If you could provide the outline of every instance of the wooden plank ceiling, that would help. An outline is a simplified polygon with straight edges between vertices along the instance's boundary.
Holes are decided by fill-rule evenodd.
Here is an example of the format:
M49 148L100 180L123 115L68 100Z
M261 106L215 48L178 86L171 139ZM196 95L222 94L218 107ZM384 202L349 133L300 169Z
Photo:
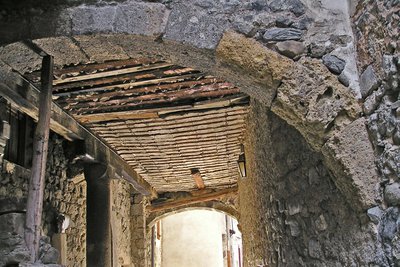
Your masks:
M67 67L54 71L54 80L53 99L60 106L106 142L159 192L200 190L204 188L222 188L234 186L237 182L238 175L236 162L240 151L240 144L243 139L245 117L248 111L249 98L232 84L187 67L181 67L161 60L145 58L147 59L133 59L95 64L86 64ZM40 82L40 74L31 72L25 76L35 83Z

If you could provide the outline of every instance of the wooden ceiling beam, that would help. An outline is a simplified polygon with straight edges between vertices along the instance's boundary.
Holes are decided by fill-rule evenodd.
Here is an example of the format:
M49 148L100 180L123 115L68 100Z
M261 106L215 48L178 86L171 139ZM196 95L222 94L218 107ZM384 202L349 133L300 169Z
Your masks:
M135 73L143 71L161 69L171 67L173 66L173 64L167 63L156 63L158 64L153 64L146 66L141 66L124 68L106 71L97 72L92 74L88 74L73 76L71 77L58 79L53 81L53 85L63 84L68 83L87 80L96 79L105 77L116 76L120 75L127 74Z
M190 113L188 112L214 109L218 109L224 107L228 107L232 105L236 105L236 103L247 98L243 96L237 96L236 98L230 99L219 99L212 101L197 102L196 104L192 105L170 106L169 107L142 109L137 110L119 111L98 113L88 114L77 114L73 116L78 120L83 123L89 123L106 122L124 119L142 119L162 117L168 116L168 114L173 114L178 112Z
M224 189L213 192L206 191L203 193L196 193L196 195L182 198L180 199L168 201L157 203L153 203L146 208L150 213L154 212L163 211L171 209L178 208L188 205L193 204L214 200L216 200L222 197L233 194L237 194L237 186L232 188Z
M60 69L54 69L54 76L60 76L64 74L74 73L89 72L93 72L99 70L116 68L132 66L145 65L163 62L158 59L146 58L141 58L137 59L131 59L123 60L109 61L101 63L91 63L83 65L71 66ZM40 71L35 71L35 72L24 74L28 79L34 82L40 82Z

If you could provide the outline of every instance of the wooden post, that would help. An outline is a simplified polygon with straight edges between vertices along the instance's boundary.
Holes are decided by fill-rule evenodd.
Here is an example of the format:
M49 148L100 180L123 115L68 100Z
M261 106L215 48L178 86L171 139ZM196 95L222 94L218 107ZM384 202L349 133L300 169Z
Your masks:
M87 266L91 266L112 267L112 251L111 228L110 222L111 216L110 212L111 206L110 199L111 195L110 182L107 171L107 166L99 163L84 164L84 172L87 185L87 198L86 202L87 208L87 221L86 254Z
M49 55L43 56L41 75L41 89L39 103L39 117L37 127L35 132L33 148L33 154L30 183L29 181L25 230L25 242L31 254L31 262L36 262L39 257L39 244L41 233L41 224L43 204L44 184L48 149L49 131L51 110L52 96L53 66L53 57Z

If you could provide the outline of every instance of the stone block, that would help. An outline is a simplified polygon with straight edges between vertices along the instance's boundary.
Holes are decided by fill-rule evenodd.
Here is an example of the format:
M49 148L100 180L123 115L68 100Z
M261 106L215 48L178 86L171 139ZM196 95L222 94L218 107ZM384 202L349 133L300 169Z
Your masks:
M263 40L266 41L277 41L296 40L300 40L302 37L303 31L293 28L273 28L266 30L266 31L263 36Z
M32 41L40 47L47 53L54 57L54 65L61 68L65 65L83 63L89 60L86 56L74 42L70 38L66 37L60 37L56 38L45 38Z
M332 73L336 74L340 74L344 70L346 63L343 59L338 58L337 56L331 55L324 55L322 58L323 63Z
M395 206L400 205L400 184L396 182L388 185L386 185L384 192L384 198L388 205L393 206Z
M306 7L301 0L275 0L271 2L269 6L270 6L271 10L276 12L279 11L284 11L288 10L297 16L300 16L304 14L306 10Z
M305 138L314 149L319 150L325 142L331 136L360 116L361 109L357 101L351 93L340 83L335 75L331 74L319 60L307 58L302 58L285 74L287 78L283 80L277 91L277 96L272 105L272 111L297 129Z
M178 2L173 4L166 29L164 37L171 40L190 44L196 47L201 48L214 49L218 44L223 34L224 30L228 28L230 23L227 17L222 14L209 15L206 10L202 9L194 8L189 4L185 2Z
M263 46L255 40L233 32L226 32L220 42L216 51L218 60L223 64L228 64L243 71L243 75L251 75L257 79L269 90L275 95L275 89L293 66L294 62Z
M322 213L315 221L315 225L317 230L320 231L324 231L328 228L328 224L326 220L324 215Z
M374 160L375 160L374 151L367 131L365 118L359 118L344 129L333 136L326 142L322 148L322 153L325 157L325 163L334 175L334 181L336 185L346 198L348 202L356 209L361 210L365 210L375 204L375 200L378 196L379 178Z
M151 35L158 35L164 32L167 22L169 14L169 10L163 5L159 3L135 2L131 1L124 5L117 5L116 10L115 18L114 22L112 26L116 32L121 32L134 34Z
M276 44L276 47L279 53L286 56L290 58L294 58L299 56L305 53L305 47L303 43L301 42L289 40L289 41L280 42Z
M41 69L42 62L42 58L36 53L24 44L21 42L16 42L18 43L13 43L6 46L0 51L0 59L9 65L14 69L23 74L24 73L35 71Z
M367 214L370 219L373 223L377 224L379 223L382 216L383 216L383 212L381 208L378 206L371 208L367 210Z
M129 58L125 51L124 51L122 47L114 43L108 41L109 35L81 35L73 37L77 42L80 47L89 57L91 61L101 62L111 60L120 60Z
M360 78L360 88L362 97L365 98L374 90L378 88L378 81L373 68L370 64L361 75Z
M72 31L73 34L83 34L103 32L111 32L113 29L113 22L116 15L116 6L99 6L101 7L93 6L79 6L81 7L71 8L70 12Z

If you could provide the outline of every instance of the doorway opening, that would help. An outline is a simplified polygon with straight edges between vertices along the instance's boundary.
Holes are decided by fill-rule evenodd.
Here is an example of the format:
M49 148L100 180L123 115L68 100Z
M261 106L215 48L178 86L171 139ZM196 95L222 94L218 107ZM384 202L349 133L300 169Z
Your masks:
M182 267L186 266L199 267L207 266L210 267L243 267L243 261L242 236L239 229L237 220L233 217L224 213L212 210L197 209L177 213L160 219L152 226L151 233L151 267Z

